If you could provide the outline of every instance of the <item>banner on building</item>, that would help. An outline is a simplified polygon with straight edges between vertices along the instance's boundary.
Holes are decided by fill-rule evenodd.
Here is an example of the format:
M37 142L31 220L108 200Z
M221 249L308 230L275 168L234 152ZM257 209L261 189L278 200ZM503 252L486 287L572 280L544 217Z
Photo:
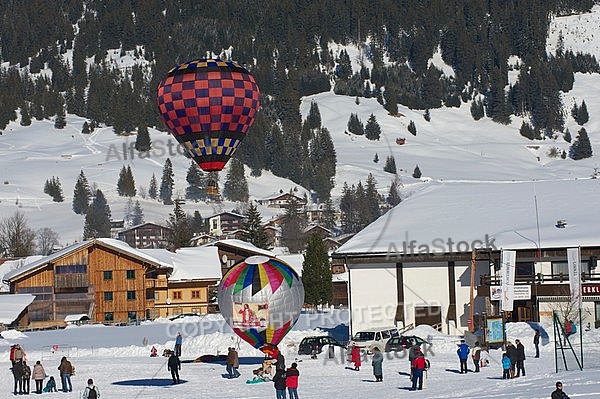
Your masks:
M502 250L501 255L501 272L502 282L501 286L502 290L502 304L501 311L513 311L514 293L515 269L516 255L516 251Z
M515 285L513 289L513 300L531 300L531 286L527 285ZM502 286L490 286L490 300L497 301L502 300Z
M569 276L571 299L572 304L573 302L573 309L576 310L581 307L581 270L580 253L579 248L567 248L567 255Z

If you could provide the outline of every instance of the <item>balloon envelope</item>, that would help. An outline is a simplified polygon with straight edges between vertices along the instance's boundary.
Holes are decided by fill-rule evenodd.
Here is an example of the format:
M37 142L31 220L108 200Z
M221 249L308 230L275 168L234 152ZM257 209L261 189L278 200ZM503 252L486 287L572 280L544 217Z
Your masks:
M159 85L157 100L160 113L170 132L204 171L218 171L222 170L245 136L253 122L259 106L259 89L252 75L244 68L235 62L216 59L199 59L173 67Z
M224 276L219 288L218 299L221 313L236 334L256 348L270 355L281 340L291 329L297 320L304 302L304 287L297 273L288 265L281 260L264 256L252 256L232 266Z

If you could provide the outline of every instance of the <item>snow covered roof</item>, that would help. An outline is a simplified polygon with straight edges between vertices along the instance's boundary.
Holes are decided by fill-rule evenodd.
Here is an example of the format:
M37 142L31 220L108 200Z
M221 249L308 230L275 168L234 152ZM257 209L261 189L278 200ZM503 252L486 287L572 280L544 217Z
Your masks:
M0 265L0 282L3 282L5 280L4 276L11 272L28 264L43 258L43 255L36 255L12 260L8 260L1 264ZM0 286L0 292L9 292L9 285L2 283Z
M58 251L48 256L42 257L32 262L28 263L5 274L3 280L8 281L49 263L62 258L84 248L86 248L96 243L113 249L150 263L156 266L163 267L169 267L172 265L162 263L155 258L138 250L131 247L126 243L119 240L107 238L98 238L73 244Z
M471 252L473 245L494 250L515 249L557 248L600 245L600 213L597 209L600 198L600 181L593 179L511 182L431 182L396 206L357 234L334 252L334 256L441 253ZM557 227L562 219L567 224L562 228ZM539 221L539 241L538 236L538 217Z
M84 320L88 320L90 319L88 315L84 313L80 314L75 314L67 315L64 320L66 323L73 322Z
M236 239L224 239L220 240L214 241L203 245L201 247L213 246L217 246L221 244L232 247L237 248L258 254L274 257L275 256L273 252L257 247L252 244L242 240Z
M304 256L303 254L288 254L286 255L278 255L277 258L283 261L293 268L296 273L300 276L302 275L303 268Z
M13 323L19 316L27 306L28 306L35 300L35 296L31 294L6 294L4 295L0 295L0 324L9 325Z
M222 275L221 264L217 247L190 247L178 249L172 258L173 272L168 279L170 281L178 281L202 279L221 279Z

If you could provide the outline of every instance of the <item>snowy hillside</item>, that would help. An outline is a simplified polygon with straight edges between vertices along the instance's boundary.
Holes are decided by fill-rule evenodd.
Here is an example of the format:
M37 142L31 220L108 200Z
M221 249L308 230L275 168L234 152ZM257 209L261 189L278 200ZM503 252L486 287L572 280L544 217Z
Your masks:
M553 139L531 141L519 135L522 120L514 117L509 127L494 123L486 118L475 122L470 114L469 104L462 104L460 108L444 108L431 110L431 122L423 119L423 111L399 107L400 117L392 117L373 99L361 99L358 105L353 97L338 96L328 92L303 99L300 111L305 118L313 100L318 103L323 126L330 131L336 149L338 165L333 198L338 199L345 181L350 185L365 180L370 172L377 179L379 193L386 195L394 176L382 170L388 156L394 156L404 197L430 180L503 181L542 179L567 179L591 176L600 165L600 75L577 74L574 89L563 95L567 127L574 139L580 128L568 113L573 103L585 100L591 119L585 126L593 147L594 157L578 161L552 156L568 150L570 145L559 134ZM0 217L10 216L17 210L24 212L33 228L49 227L58 232L62 244L82 240L83 218L71 210L73 188L80 170L84 171L90 183L100 188L108 199L114 220L123 218L127 205L126 198L117 196L116 185L119 171L123 165L131 165L138 190L136 199L140 201L146 221L164 222L174 208L140 196L142 191L147 191L152 173L160 180L164 162L168 156L174 163L175 183L174 197L184 197L186 185L185 176L191 161L176 151L176 142L168 134L150 130L155 149L149 158L141 159L132 147L136 136L120 137L114 135L111 127L101 127L89 135L81 134L83 119L70 114L65 130L55 130L52 121L34 121L28 128L12 122L0 137ZM593 14L558 18L553 22L547 46L550 52L555 48L560 31L566 47L598 54L597 23L600 7L595 7ZM266 172L259 178L250 177L247 169L247 175L251 199L262 199L276 193L297 189L300 196L306 191L291 182ZM351 112L357 114L364 125L372 113L383 129L380 141L370 141L363 137L345 133ZM183 208L190 213L197 209L205 217L235 208L237 203L193 203L188 201ZM60 178L66 202L54 203L43 191L44 182L53 176ZM272 209L259 207L264 222L275 215ZM418 164L423 177L418 180L410 177ZM418 129L415 137L406 128L412 120ZM396 138L406 138L404 146L396 144ZM350 52L355 66L359 52ZM437 55L430 61L439 66L441 60ZM226 174L226 170L220 174L222 188ZM376 154L380 162L372 162Z

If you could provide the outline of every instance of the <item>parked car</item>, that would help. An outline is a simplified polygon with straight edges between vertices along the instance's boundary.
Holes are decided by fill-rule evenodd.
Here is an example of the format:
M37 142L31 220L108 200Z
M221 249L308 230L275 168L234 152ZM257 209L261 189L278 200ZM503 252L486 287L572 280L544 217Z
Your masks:
M398 331L396 327L381 327L379 328L375 328L359 331L354 334L351 341L352 345L356 345L363 350L367 351L367 353L372 353L372 350L376 347L381 351L383 351L388 340L399 335Z
M385 352L396 351L402 351L407 349L411 347L411 342L414 341L420 346L424 344L431 344L426 340L414 335L409 336L400 336L394 337L387 341L385 348Z
M310 336L302 339L302 340L299 346L298 353L300 355L309 355L313 354L313 350L315 350L317 354L322 352L324 347L332 345L345 348L345 345L344 345L332 337L328 336Z

